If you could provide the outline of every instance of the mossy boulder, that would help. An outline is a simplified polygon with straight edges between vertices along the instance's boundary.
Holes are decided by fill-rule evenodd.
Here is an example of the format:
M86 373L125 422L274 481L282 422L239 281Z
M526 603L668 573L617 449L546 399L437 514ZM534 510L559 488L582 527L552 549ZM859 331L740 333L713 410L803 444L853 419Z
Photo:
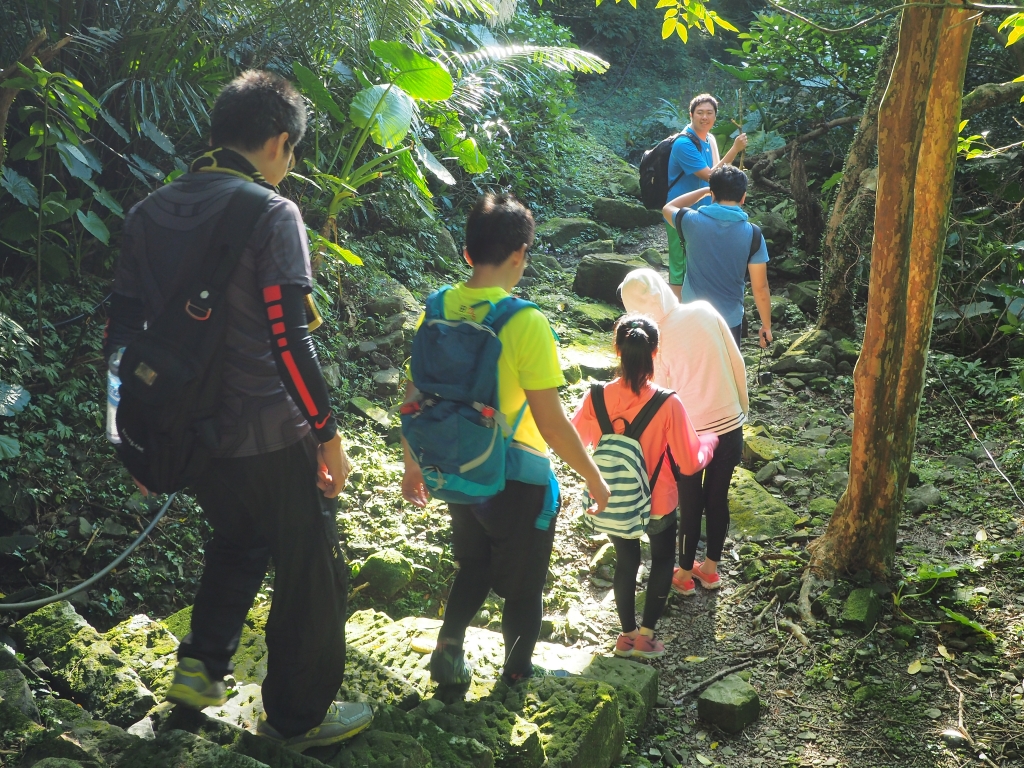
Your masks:
M4 705L15 708L22 715L35 723L40 723L40 714L24 674L18 669L0 670L0 696Z
M379 431L386 432L391 426L391 420L386 411L367 399L362 397L355 397L348 400L349 411L364 418L375 428Z
M523 713L528 720L539 727L548 768L608 768L617 764L624 742L625 732L614 688L597 680L581 678L547 678L533 679L503 691L497 685L492 695L510 711Z
M647 248L640 254L640 258L649 264L652 268L659 269L665 267L667 262L667 255L654 248Z
M792 446L788 452L786 458L786 463L792 465L800 470L807 470L812 468L821 457L819 456L818 449L802 446Z
M576 255L580 257L598 253L609 253L614 252L614 241L610 239L606 240L597 240L582 244L576 248Z
M350 741L326 764L332 768L436 768L432 762L430 753L413 737L409 735L382 731L373 729L358 735Z
M592 303L588 302L581 302L576 305L576 311L584 318L584 324L603 331L611 331L619 317L623 314L622 310L603 302Z
M830 517L838 503L834 500L826 497L819 497L809 501L808 510L813 516L820 517Z
M191 626L192 606L187 606L163 620L162 623L167 630L180 642L191 630Z
M418 706L413 714L423 713L426 718L457 738L473 738L491 751L496 766L503 768L541 768L545 762L545 753L542 745L538 726L494 700L460 701L444 706L436 706L442 703L433 699Z
M835 340L833 345L835 350L837 360L846 362L852 365L856 364L858 358L861 350L860 345L849 339L843 338L839 338Z
M621 229L630 229L655 225L664 220L661 211L650 210L639 204L618 199L598 197L593 202L593 215L596 220Z
M25 617L11 627L11 633L28 653L43 659L56 679L94 714L117 725L129 725L140 719L157 702L136 672L116 654L108 642L65 600L44 607Z
M752 472L742 467L737 467L733 473L728 496L729 500L731 527L732 531L749 537L759 535L774 536L793 530L797 517L796 513L778 499L767 492L756 480Z
M780 213L773 211L768 211L751 217L751 221L759 225L768 244L770 254L780 255L793 242L793 230Z
M800 357L816 357L822 348L833 343L833 336L828 331L811 328L802 334L788 346L781 356Z
M785 456L789 450L789 446L766 435L754 433L744 429L743 459L746 463L756 466L760 466L767 462L775 461Z
M463 736L453 736L435 723L417 713L407 712L389 705L376 708L372 730L411 736L429 753L433 766L451 766L451 768L491 768L495 766L494 756L490 750L474 738Z
M841 618L843 623L867 631L873 627L881 611L881 601L877 594L869 587L852 590L844 605Z
M658 674L656 669L648 665L633 663L620 658L597 656L581 671L584 675L612 685L620 695L620 710L628 732L634 732L643 726L650 714L656 706L658 693ZM636 693L638 698L634 700L628 692L623 696L623 691Z
M574 239L584 237L590 240L602 239L607 240L611 239L611 234L605 227L588 219L578 218L552 218L539 225L536 229L536 237L552 246L557 248L565 246Z
M578 366L583 377L589 377L599 380L607 381L615 377L618 367L618 360L613 351L610 336L596 334L592 336L581 335L569 345L560 348L560 352L563 368L567 366Z
M578 265L572 287L573 292L582 297L595 299L617 306L622 307L618 291L619 286L628 274L637 268L649 268L648 263L634 256L611 253L602 253L585 256Z
M624 163L618 163L608 172L609 184L609 190L614 194L619 194L639 198L640 196L640 183L638 170Z
M817 305L820 286L818 282L814 281L806 281L804 282L792 284L788 287L789 297L805 314L813 315L817 315Z
M835 368L827 362L816 358L796 355L792 355L788 352L771 365L770 370L775 373L780 375L784 374L795 375L810 374L813 379L820 376L831 377L835 376Z
M392 549L388 549L372 554L365 562L359 572L359 581L368 583L371 590L389 599L393 598L396 594L412 581L414 571L412 561L400 552Z
M744 727L757 719L760 712L760 703L757 691L737 674L731 674L709 686L698 698L698 714L700 718L717 726L727 733L739 733Z
M103 635L113 650L135 670L146 685L158 698L162 698L170 686L176 661L176 653L179 643L177 637L169 631L165 625L142 614L135 616L116 626Z

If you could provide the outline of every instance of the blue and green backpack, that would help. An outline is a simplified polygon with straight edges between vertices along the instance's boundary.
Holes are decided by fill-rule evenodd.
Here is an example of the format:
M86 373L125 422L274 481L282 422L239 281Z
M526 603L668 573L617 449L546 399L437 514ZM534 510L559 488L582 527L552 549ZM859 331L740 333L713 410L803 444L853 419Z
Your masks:
M537 305L515 297L507 297L496 303L484 302L473 306L491 305L487 316L480 322L444 317L444 296L451 287L446 285L428 297L424 318L413 340L411 363L412 382L418 391L417 397L401 407L402 432L422 472L425 484L433 496L452 503L478 504L504 490L507 478L537 485L550 485L555 481L547 456L512 440L528 404L524 403L510 426L499 408L497 366L503 348L498 336L507 322L520 310Z

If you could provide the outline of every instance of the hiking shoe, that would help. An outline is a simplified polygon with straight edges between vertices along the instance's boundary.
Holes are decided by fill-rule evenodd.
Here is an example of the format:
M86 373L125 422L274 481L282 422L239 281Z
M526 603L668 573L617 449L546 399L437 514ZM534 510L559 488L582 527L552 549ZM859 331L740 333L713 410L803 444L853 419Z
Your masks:
M692 595L696 593L694 578L683 579L681 575L681 568L676 567L672 579L672 589L676 592L683 595Z
M692 574L701 584L703 588L711 590L718 589L721 585L721 580L718 573L710 574L701 573L700 564L695 564L693 569Z
M613 652L614 654L621 657L630 657L633 655L634 639L622 632L618 637Z
M441 685L469 685L472 681L473 667L466 661L464 649L445 644L438 647L432 652L429 666L431 680Z
M511 687L523 681L536 678L547 677L567 678L573 676L567 670L561 669L548 669L533 663L530 675L502 673L501 680Z
M650 659L661 657L665 654L666 650L663 643L652 636L642 634L638 634L634 641L633 645L632 656Z
M296 752L302 752L309 748L331 745L348 739L356 735L369 726L373 718L373 712L368 704L352 702L332 702L324 719L320 725L312 728L305 733L289 738L283 737L268 721L265 714L261 714L257 728L258 735Z
M167 689L167 700L190 709L206 709L206 707L218 707L228 700L227 687L222 680L214 680L201 660L187 656L178 660L178 666L174 668L174 678L171 682L171 687Z

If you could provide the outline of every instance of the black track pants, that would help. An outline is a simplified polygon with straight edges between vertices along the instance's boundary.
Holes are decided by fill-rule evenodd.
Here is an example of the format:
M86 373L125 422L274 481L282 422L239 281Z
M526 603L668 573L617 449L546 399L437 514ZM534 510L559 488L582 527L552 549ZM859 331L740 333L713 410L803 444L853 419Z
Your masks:
M262 688L264 708L269 721L284 737L298 735L321 723L343 680L345 661L345 626L347 602L347 568L338 539L334 501L325 499L316 486L316 441L309 437L289 447L266 455L214 460L193 491L215 531L205 550L206 563L193 610L191 632L179 649L179 656L201 659L215 678L232 671L231 657L238 648L241 629L272 558L275 566L273 603L265 629L268 650L267 673Z
M704 470L691 476L679 476L678 483L680 522L680 540L679 565L686 570L692 569L700 536L702 516L706 515L707 558L717 562L721 560L722 550L729 526L728 491L733 471L741 460L743 447L742 426L720 436L720 441L712 460Z

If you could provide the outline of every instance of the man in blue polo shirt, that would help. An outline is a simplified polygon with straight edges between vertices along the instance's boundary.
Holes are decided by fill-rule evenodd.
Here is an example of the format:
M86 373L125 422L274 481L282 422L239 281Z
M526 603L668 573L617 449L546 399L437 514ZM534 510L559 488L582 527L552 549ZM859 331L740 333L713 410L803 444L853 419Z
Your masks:
M731 163L738 153L747 146L747 135L741 132L724 158L720 158L715 136L710 132L717 118L717 100L706 92L693 98L689 104L690 122L673 145L668 166L668 191L666 203L688 192L708 188L708 180L713 169L724 163ZM667 231L669 247L669 283L676 296L680 298L686 267L686 256L674 227L667 223ZM692 207L697 208L705 203L702 199Z
M709 174L709 187L694 190L672 199L663 209L663 214L685 244L688 265L681 289L681 301L707 300L725 319L738 345L744 310L744 294L746 273L750 274L751 288L762 324L759 333L759 341L762 348L772 341L770 291L767 279L768 254L763 236L754 230L741 206L746 200L747 178L745 173L732 165L723 164ZM759 241L755 248L753 241L755 235ZM711 201L704 200L710 191ZM703 200L704 204L698 208L697 203Z

